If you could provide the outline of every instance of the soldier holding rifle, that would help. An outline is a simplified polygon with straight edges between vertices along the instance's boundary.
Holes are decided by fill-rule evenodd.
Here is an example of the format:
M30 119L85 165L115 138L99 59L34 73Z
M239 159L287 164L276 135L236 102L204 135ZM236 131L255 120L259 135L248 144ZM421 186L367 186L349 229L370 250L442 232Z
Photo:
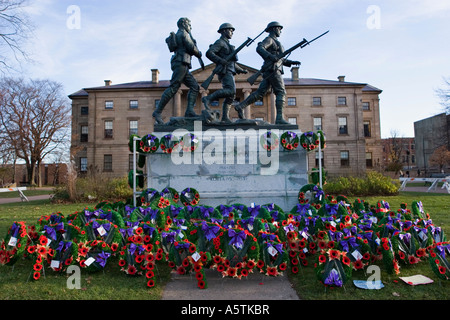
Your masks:
M161 114L165 106L178 91L182 84L185 84L189 89L187 97L187 106L185 114L185 117L195 117L199 116L194 111L194 105L200 88L196 80L189 71L191 67L191 60L192 56L197 56L202 67L204 67L201 58L202 54L197 47L196 43L191 34L191 24L189 18L180 18L177 23L178 29L177 33L172 33L166 40L170 51L175 53L174 54L171 59L171 68L173 72L169 87L163 92L159 103L152 115L154 117L157 124L164 124Z
M289 67L293 65L299 65L300 61L292 61L284 58L280 59L279 57L283 55L284 49L278 39L281 34L281 29L284 27L279 23L275 21L269 23L265 30L270 35L257 45L257 53L265 60L261 70L263 78L257 90L250 95L242 102L234 107L237 112L238 112L239 118L244 119L243 109L249 105L263 98L263 97L271 87L276 97L276 117L275 124L290 124L283 117L283 111L285 104L285 100L286 92L282 76L283 74L283 66Z
M206 110L210 113L211 111L210 106L212 101L216 101L220 98L224 98L222 109L222 117L221 122L226 123L231 123L229 116L229 112L231 105L235 98L236 92L236 87L234 77L236 74L243 73L247 73L248 71L242 68L236 63L238 59L235 53L235 47L230 44L230 39L232 38L235 28L229 23L223 23L217 31L222 35L214 44L212 44L206 53L206 56L219 67L218 78L222 85L222 89L216 91L209 95L201 98ZM202 84L203 87L208 86L210 81L206 84Z

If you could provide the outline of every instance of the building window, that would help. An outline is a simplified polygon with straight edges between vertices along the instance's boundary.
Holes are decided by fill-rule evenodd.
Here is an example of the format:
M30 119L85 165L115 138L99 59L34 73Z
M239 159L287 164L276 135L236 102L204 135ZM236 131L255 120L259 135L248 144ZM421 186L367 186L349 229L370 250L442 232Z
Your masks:
M288 97L287 101L287 105L290 106L296 106L296 97Z
M322 105L321 101L321 97L313 97L313 106L320 106Z
M80 160L80 172L87 172L87 158L85 157L81 157Z
M261 100L257 101L253 104L256 106L263 106L263 101Z
M339 106L343 106L347 105L346 97L338 97L338 104Z
M105 133L104 131L105 136L103 136L107 139L109 139L113 138L113 122L112 120L108 120L104 122L105 128Z
M340 151L340 158L341 166L349 166L349 151Z
M82 127L81 125L81 129L80 142L88 142L88 126L83 125Z
M129 108L132 109L137 109L138 107L138 100L130 100L129 103Z
M364 132L364 137L371 137L371 130L370 121L365 121L363 122Z
M112 155L110 154L105 154L104 157L104 163L103 167L104 171L112 171Z
M320 117L314 117L313 120L313 131L323 130L322 129L322 118Z
M262 117L255 117L255 120L260 121L264 121L264 118Z
M368 102L363 102L362 105L362 109L365 111L370 111L370 103Z
M370 168L373 167L372 154L371 152L366 152L366 167Z
M340 117L338 118L339 134L348 134L347 119L347 117Z
M138 121L136 120L130 120L129 123L129 134L130 136L134 134L135 135L139 134L138 133Z
M289 123L292 124L296 125L297 123L297 117L289 117L288 120Z
M88 115L89 113L89 107L87 106L81 106L80 109L80 114L83 115Z
M105 101L105 109L113 109L114 105L114 102L112 101Z

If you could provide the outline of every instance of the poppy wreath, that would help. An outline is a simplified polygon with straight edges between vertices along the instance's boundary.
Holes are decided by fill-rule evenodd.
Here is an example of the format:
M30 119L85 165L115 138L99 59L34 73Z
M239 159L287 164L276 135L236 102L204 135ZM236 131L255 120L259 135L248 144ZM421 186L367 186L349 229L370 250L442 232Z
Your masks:
M262 147L266 150L270 151L275 149L279 146L280 140L277 134L276 134L269 130L270 131L268 131L261 135L260 139L260 143Z
M256 237L245 229L230 227L224 233L224 249L222 259L214 265L219 273L221 273L223 277L229 277L238 278L247 277L249 273L253 272L254 268L257 267L260 269L264 267L264 261L259 259L259 253L260 251L258 242Z
M282 275L287 268L288 258L288 251L284 247L284 242L281 242L277 236L273 234L261 233L258 238L258 242L260 250L260 257L257 266L259 268L260 272L267 276L277 276Z
M179 143L179 146L182 148L183 152L192 152L196 150L199 144L199 141L197 137L192 133L186 133L181 139Z
M383 237L380 241L381 246L382 256L383 263L388 274L392 274L394 273L398 275L400 272L400 267L398 263L398 261L395 257L393 249L391 240L387 237Z
M75 259L78 255L78 244L72 241L63 240L58 243L58 245L55 250L51 261L50 262L50 266L54 271L58 271L65 272L69 266L77 264Z
M325 199L325 194L323 190L318 186L314 184L305 184L300 190L298 194L299 203L304 203L308 202L312 204L315 204L316 209L320 209L321 205Z
M141 192L140 198L140 202L141 206L146 206L150 205L153 200L160 195L158 191L156 189L152 188L147 188Z
M49 242L48 238L44 235L40 235L37 243L27 247L27 252L29 255L35 262L33 266L33 280L39 280L44 270L44 263L50 263L54 254L54 250L49 246Z
M159 139L154 135L152 134L147 134L141 138L141 140L139 143L139 147L138 152L141 153L146 154L155 153L159 147L160 145Z
M421 201L413 201L412 204L412 213L414 218L419 219L429 219L429 215L425 212L425 210Z
M417 264L421 260L416 256L417 250L420 249L417 241L411 233L407 232L398 232L391 237L392 247L396 257L398 257L398 261L402 261L406 264ZM426 251L421 249L419 255L421 255Z
M79 264L81 268L89 272L96 272L104 269L109 259L112 255L112 251L110 246L106 242L99 240L94 240L90 241L84 241L78 243L78 256L76 260Z
M164 188L160 193L160 196L166 199L172 200L172 201L176 203L180 200L180 196L178 192L178 191L173 188L170 187L166 187L168 188Z
M320 141L318 135L311 131L307 131L309 132L305 132L300 135L300 143L303 148L308 152L315 150L319 145Z
M344 252L347 252L347 257L350 259L352 268L355 270L360 270L367 266L371 261L371 248L367 239L364 239L358 236L350 236L348 237L343 237L339 242L338 248Z
M8 230L7 234L5 238L1 243L0 250L0 265L6 265L10 266L14 265L17 261L25 252L27 244L29 239L27 229L25 222L21 221L19 222L14 222Z
M317 256L315 264L315 272L318 279L321 283L327 287L341 287L351 278L352 272L351 261L347 256L346 252L333 249L329 249L327 250L322 250Z
M295 132L291 131L285 131L281 136L281 144L285 150L292 151L296 149L298 147L300 139L298 135Z
M181 192L180 197L181 203L186 206L189 205L196 206L199 202L200 198L200 194L199 193L196 189L192 188L186 188Z
M140 148L140 143L142 138L139 136L135 134L131 134L129 138L129 142L128 144L129 150L132 154L134 152L134 148L133 143L136 147L136 152L138 152ZM134 140L135 137L138 140Z
M300 221L295 221L295 220L283 228L285 232L279 232L279 237L286 245L286 250L288 250L289 264L293 273L298 273L298 267L300 263L304 266L308 266L308 261L306 258L307 254L311 253L315 253L316 245L312 236L308 231L308 226L300 230ZM295 227L291 227L291 225L295 225ZM286 238L284 241L284 237Z
M119 227L108 220L104 219L96 219L88 222L84 228L85 233L84 238L85 240L94 241L94 240L101 241L108 245L108 246L112 252L116 252L118 249L122 241L122 236L119 230Z
M319 137L321 149L325 149L326 147L326 137L322 130L318 130L317 132Z
M216 222L210 222L203 220L195 220L190 224L187 232L188 234L188 239L193 243L197 243L197 249L202 252L209 252L211 256L217 255L221 255L223 253L224 245L224 233L226 229Z
M418 242L418 246L422 249L426 248L432 245L433 243L433 237L431 233L433 226L431 219L426 220L422 219L417 219L413 222L409 220L411 226L410 231L410 232Z
M178 138L171 134L167 134L163 136L160 141L160 148L163 152L164 153L171 154L175 148L180 142Z
M136 172L136 186L140 188L143 188L144 186L144 174L142 170L137 169ZM133 188L133 182L134 170L130 170L128 174L128 184L130 188Z
M450 242L439 242L434 244L430 247L429 254L429 258L428 258L431 268L437 277L442 280L450 280L450 263L448 259L450 252Z

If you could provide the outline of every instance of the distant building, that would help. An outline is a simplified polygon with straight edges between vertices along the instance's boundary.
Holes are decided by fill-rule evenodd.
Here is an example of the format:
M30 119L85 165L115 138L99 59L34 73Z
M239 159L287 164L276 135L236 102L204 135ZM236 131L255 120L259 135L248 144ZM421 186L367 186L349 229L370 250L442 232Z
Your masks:
M10 185L14 183L18 186L23 185L32 185L28 180L26 164L18 164L14 165L10 164L4 164L0 166L0 187ZM42 184L46 186L53 186L67 183L67 164L63 163L53 163L49 164L41 164L40 167L41 174ZM38 184L38 177L36 174L36 179L35 184Z
M448 150L450 150L450 115L443 113L421 120L414 122L415 144L416 144L417 164L418 168L422 171L428 173L438 172L437 167L429 165L429 159L433 152L442 145L446 145ZM448 167L446 172L449 172Z
M291 77L285 79L286 99L285 118L290 122L298 125L301 132L323 130L327 140L327 146L323 154L322 162L329 176L344 175L362 175L369 169L381 166L383 156L381 143L379 97L381 90L365 83L346 82L344 76L339 76L337 80L326 80L299 77L299 68L295 67L291 69ZM86 172L90 166L113 176L125 176L132 167L131 155L128 149L128 139L131 134L142 136L152 132L154 121L151 115L169 81L159 79L159 71L152 68L152 80L118 84L113 84L107 79L104 86L81 89L69 96L72 101L72 148L78 151L76 155L76 164L79 172ZM260 101L246 108L245 112L247 118L264 120L273 123L275 115L275 103L273 94L268 94ZM164 109L163 118L166 122L173 116L183 116L186 103L187 88L183 85L170 104ZM241 101L257 88L258 81L252 86L245 80L258 70L242 65L250 73L235 76L237 90L236 101ZM205 92L202 87L194 111L200 115L202 108L201 97L222 87L216 78ZM211 74L215 64L206 65L205 70L198 69L191 72L200 84ZM310 152L308 156L309 168L317 167L319 159L316 152ZM229 118L238 119L237 113L232 107ZM221 111L221 101L217 101L212 108Z
M400 137L402 138L394 137L390 137L392 138L383 139L382 143L383 147L383 166L385 170L391 170L396 167L392 164L398 164L397 169L402 170L405 175L409 172L411 176L414 170L414 176L416 176L417 168L417 161L416 153L415 138L407 137Z

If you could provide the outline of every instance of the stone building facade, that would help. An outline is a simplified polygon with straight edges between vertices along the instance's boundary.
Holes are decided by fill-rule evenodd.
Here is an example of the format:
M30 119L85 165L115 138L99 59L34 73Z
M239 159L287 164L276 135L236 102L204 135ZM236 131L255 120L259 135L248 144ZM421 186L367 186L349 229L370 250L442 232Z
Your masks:
M381 165L383 155L381 143L379 97L381 90L365 83L346 82L344 76L339 76L337 80L326 80L299 77L299 67L293 67L290 76L285 78L286 94L285 120L297 125L302 132L322 130L326 135L327 146L323 153L322 163L329 176L346 175L363 175L367 170ZM144 81L129 83L113 84L108 79L103 86L83 89L68 96L72 101L72 147L76 152L75 160L79 171L84 173L91 167L114 176L125 176L131 168L131 155L128 149L129 136L133 133L142 136L153 131L154 120L151 116L164 90L169 84L169 80L159 80L159 70L153 68L151 81ZM264 120L273 124L275 115L275 103L273 94L268 94L260 101L246 108L245 113L247 118ZM183 116L186 103L187 88L183 85L161 115L166 122L173 116ZM258 87L259 81L250 86L246 79L258 70L241 64L250 73L237 75L235 79L237 88L236 101L241 101ZM222 87L216 77L206 92L202 87L194 110L199 115L203 108L201 97ZM211 64L202 69L193 70L192 73L200 85L211 73L215 64ZM308 169L318 166L318 152L308 153ZM217 101L212 108L221 111L222 101ZM238 119L236 111L232 108L229 118Z

